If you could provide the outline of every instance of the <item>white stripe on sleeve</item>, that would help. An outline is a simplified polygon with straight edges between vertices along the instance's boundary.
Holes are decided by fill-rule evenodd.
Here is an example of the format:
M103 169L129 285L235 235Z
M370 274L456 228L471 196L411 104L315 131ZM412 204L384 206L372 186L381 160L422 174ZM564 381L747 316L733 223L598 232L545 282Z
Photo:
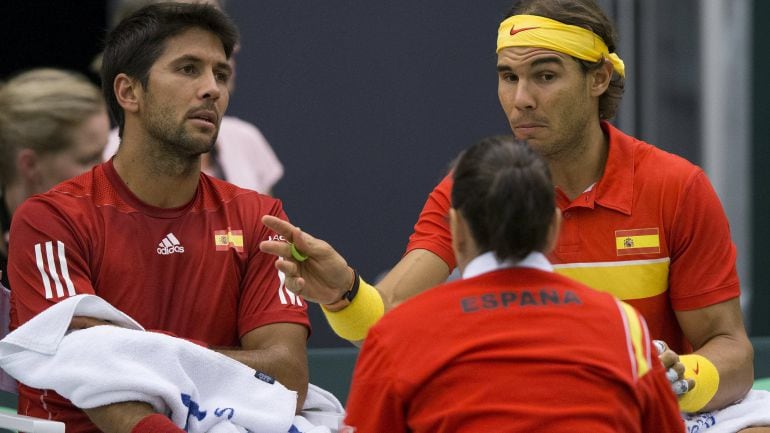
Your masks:
M34 245L35 250L36 262L38 270L41 276L45 291L45 295L46 299L50 299L53 297L48 275L46 273L43 259L42 255L41 244L38 243Z
M75 290L74 285L69 275L67 262L65 254L65 247L62 241L57 241L58 253L59 261L61 270L67 289L69 296L73 296L76 294Z
M55 284L57 297L63 297L64 295L63 287L60 280L56 267L55 261L53 253L53 248L52 241L45 242L46 250L46 255L48 263L48 267L49 273L53 280Z

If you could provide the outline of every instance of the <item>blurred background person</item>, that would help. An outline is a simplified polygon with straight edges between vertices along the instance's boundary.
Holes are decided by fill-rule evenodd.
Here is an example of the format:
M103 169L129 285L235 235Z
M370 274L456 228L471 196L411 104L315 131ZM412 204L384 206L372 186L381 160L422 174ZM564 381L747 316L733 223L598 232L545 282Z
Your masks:
M0 222L2 229L2 240L0 244L0 273L2 278L0 290L0 338L8 334L9 286L7 271L7 260L11 219L14 212L22 202L32 195L44 192L60 182L83 173L102 161L102 154L107 142L109 130L109 120L100 90L85 77L77 73L60 69L40 68L18 74L0 86ZM2 373L0 377L0 389L16 392L14 381Z
M109 121L100 90L83 76L74 72L56 69L41 68L18 74L0 87L0 221L2 225L3 241L0 245L0 257L2 261L2 283L8 287L6 272L8 239L11 217L15 209L29 196L46 191L60 182L83 173L102 161L102 153L107 143L109 128Z
M216 144L210 153L203 155L201 162L203 172L245 188L271 195L273 187L282 177L284 172L283 166L261 131L253 124L232 116L223 116ZM109 22L110 28L114 28L122 19L149 4L166 2L170 0L120 0ZM104 160L110 159L116 152L120 143L117 128L111 131L108 144L104 151ZM207 3L224 10L224 1L208 0L180 0L184 3ZM92 71L98 72L101 66L101 54L91 64ZM235 72L235 55L240 50L237 44L229 61ZM235 73L227 86L232 96L235 85Z

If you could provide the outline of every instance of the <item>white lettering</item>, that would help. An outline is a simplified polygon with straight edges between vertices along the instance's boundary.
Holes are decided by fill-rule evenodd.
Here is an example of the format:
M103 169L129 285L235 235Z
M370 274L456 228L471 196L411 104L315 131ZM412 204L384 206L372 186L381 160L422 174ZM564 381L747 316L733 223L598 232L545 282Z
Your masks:
M160 255L168 255L176 253L184 253L184 247L180 245L173 245L175 246L165 247L166 246L157 248L157 253Z

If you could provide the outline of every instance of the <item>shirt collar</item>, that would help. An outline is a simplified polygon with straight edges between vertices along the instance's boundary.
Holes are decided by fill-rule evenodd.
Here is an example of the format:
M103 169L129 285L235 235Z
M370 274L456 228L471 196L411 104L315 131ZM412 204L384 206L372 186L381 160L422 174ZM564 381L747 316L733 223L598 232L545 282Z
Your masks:
M511 260L506 260L500 261L493 252L489 251L482 254L476 257L469 262L465 268L462 275L464 279L474 277L486 273L501 269L516 267L522 267L538 269L544 271L552 271L553 269L545 255L539 252L532 252L522 260L518 262Z
M603 121L602 128L608 136L608 155L603 176L595 186L595 201L602 206L619 211L627 215L631 215L634 187L635 165L633 143L635 139L625 134L607 122Z
M608 153L602 178L590 187L582 194L570 202L563 193L557 192L557 201L562 210L577 207L585 207L593 209L595 204L618 211L627 215L631 215L633 196L635 168L634 153L636 139L625 134L606 121L601 121L601 128L608 138Z

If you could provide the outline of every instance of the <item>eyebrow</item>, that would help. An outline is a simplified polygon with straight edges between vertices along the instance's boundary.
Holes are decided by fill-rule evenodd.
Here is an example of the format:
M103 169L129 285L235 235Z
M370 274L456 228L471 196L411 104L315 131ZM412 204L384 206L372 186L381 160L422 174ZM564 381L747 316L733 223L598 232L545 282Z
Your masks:
M170 63L175 64L187 62L203 63L202 59L198 57L193 55L187 54L188 55L183 55L175 59ZM224 70L229 73L232 73L232 68L229 63L225 62L216 62L215 67L220 70Z
M563 59L558 56L555 55L551 56L539 58L528 65L530 67L534 67L541 66L545 64L556 64L560 66L564 64ZM503 64L497 64L497 72L505 72L512 71L512 69L509 65Z

